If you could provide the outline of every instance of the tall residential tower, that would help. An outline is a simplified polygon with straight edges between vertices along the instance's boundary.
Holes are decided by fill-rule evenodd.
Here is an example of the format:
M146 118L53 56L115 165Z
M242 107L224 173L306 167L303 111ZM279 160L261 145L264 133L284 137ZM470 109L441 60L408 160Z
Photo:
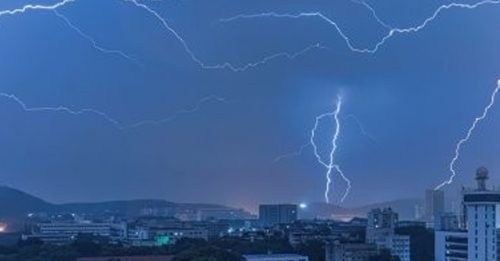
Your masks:
M477 170L476 174L477 188L473 189L463 189L462 193L463 197L462 201L465 226L464 228L449 230L442 229L435 232L435 261L490 261L499 260L497 254L497 248L496 213L498 203L500 205L500 191L487 188L486 183L488 176L488 170L482 167Z

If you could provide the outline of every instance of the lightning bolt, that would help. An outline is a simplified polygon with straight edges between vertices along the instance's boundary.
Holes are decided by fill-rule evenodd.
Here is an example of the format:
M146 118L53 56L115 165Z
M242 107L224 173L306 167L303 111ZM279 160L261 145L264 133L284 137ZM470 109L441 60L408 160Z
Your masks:
M0 93L0 97L6 98L12 100L16 103L21 107L23 111L28 112L61 112L77 116L84 114L93 114L98 116L104 119L111 124L118 128L121 126L121 123L117 120L111 117L107 114L98 110L87 108L82 109L78 110L74 110L68 107L63 106L49 107L30 107L26 105L26 103L16 96L12 94Z
M287 158L291 158L300 156L301 154L302 156L303 151L311 145L310 143L307 143L300 146L299 150L282 155L279 156L274 159L274 162L278 162Z
M106 113L92 108L87 108L76 110L64 106L46 107L30 107L26 105L26 103L16 96L12 94L4 93L0 93L0 97L10 99L19 105L24 112L59 112L77 116L85 114L93 114L103 119L112 125L117 129L121 131L142 127L146 125L158 125L173 121L182 115L195 113L201 109L207 102L215 102L228 104L230 102L225 99L214 95L212 95L202 98L196 105L190 108L176 111L169 116L168 117L156 120L147 120L129 124L124 124Z
M365 1L361 0L350 0L354 3L362 5L368 9L371 13L374 19L382 26L389 30L393 29L392 28L392 26L391 26L385 22L379 17L374 8Z
M165 123L170 122L176 119L182 115L191 114L196 112L200 110L206 103L210 102L214 102L226 104L230 104L231 102L224 98L215 95L211 95L203 98L199 100L197 104L190 108L180 110L176 111L169 116L168 117L156 120L146 120L131 124L122 126L122 129L131 129L141 127L148 125L160 125Z
M84 32L70 21L67 17L62 14L55 9L53 11L57 17L61 19L73 30L83 38L87 40L91 44L93 48L103 53L108 54L112 54L120 56L125 59L135 62L135 60L129 55L120 50L110 49L105 48L99 45L94 38Z
M369 133L366 130L364 126L357 116L353 114L350 114L345 117L346 120L349 119L353 120L355 122L359 129L362 135L364 136L374 143L376 143L376 139Z
M456 144L454 156L449 164L449 169L451 173L449 179L435 187L435 190L439 190L446 185L450 185L453 181L457 174L456 175L455 165L460 156L460 152L463 145L468 142L472 135L476 127L480 122L486 118L490 110L495 103L496 96L500 89L500 78L497 82L497 86L492 93L490 98L490 102L488 104L484 109L481 115L475 118L472 124L463 138L459 140L457 144Z
M366 137L371 141L376 144L376 139L371 135L367 132L359 118L357 117L353 114L350 114L343 118L346 120L350 120L349 119L353 120L359 129L362 135ZM312 144L309 142L300 146L299 149L293 152L287 153L279 156L274 159L274 162L278 162L285 159L297 157L302 155L304 150L308 148Z
M228 62L225 62L221 64L211 65L206 64L199 58L196 55L182 36L156 11L147 5L136 0L124 0L125 2L129 2L139 8L143 9L159 21L161 25L175 37L182 46L184 50L195 63L199 65L203 69L211 70L214 69L226 69L230 70L234 72L243 72L247 70L267 63L272 60L284 57L290 60L292 60L299 56L303 55L308 52L314 49L327 49L319 44L319 43L311 45L297 52L293 53L281 52L277 53L267 56L256 62L252 62L242 66L241 67L235 66Z
M301 56L315 49L328 49L319 43L315 43L295 53L281 52L270 55L263 58L260 61L248 63L240 67L236 67L230 64L231 63L226 63L222 65L209 66L204 69L229 69L234 72L243 72L249 69L257 67L263 65L267 64L269 61L274 60L280 58L285 58L289 60L293 60L300 56Z
M350 191L351 187L351 183L342 170L339 165L335 163L335 154L337 150L338 146L337 144L341 129L341 123L340 125L339 115L341 111L342 103L342 96L339 95L337 98L336 107L334 111L321 114L315 118L315 122L314 126L311 131L310 139L310 143L313 148L313 151L318 163L319 163L327 169L326 175L326 183L324 195L325 200L328 204L330 202L329 198L330 188L332 181L332 172L335 171L339 174L346 183L347 187L341 199L342 203L348 195ZM318 147L315 141L316 132L319 126L321 120L328 117L333 117L336 125L331 142L331 151L330 149L328 160L324 160L318 151Z
M455 8L468 9L474 9L481 6L491 4L500 4L500 0L485 0L472 4L452 3L439 6L430 17L427 18L421 23L412 27L405 28L391 27L389 26L387 33L376 42L376 44L368 48L359 47L355 46L350 38L335 21L324 15L320 12L302 12L297 14L283 13L270 12L255 14L241 14L228 18L220 19L221 22L229 22L242 19L248 19L268 17L269 18L286 18L290 19L311 18L318 18L332 26L344 41L346 45L352 52L363 53L368 53L372 54L377 52L389 39L398 34L404 34L415 33L423 29L440 15L443 11ZM375 10L365 3L361 2L372 12L380 24L387 28L388 25L381 20L376 14Z

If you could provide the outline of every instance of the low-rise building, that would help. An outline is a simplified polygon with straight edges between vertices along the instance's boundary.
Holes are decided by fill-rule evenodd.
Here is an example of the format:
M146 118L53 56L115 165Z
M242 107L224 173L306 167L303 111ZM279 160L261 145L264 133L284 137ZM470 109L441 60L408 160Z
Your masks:
M278 204L274 205L259 205L259 221L261 225L266 226L270 226L278 224L286 224L291 223L297 220L297 205L291 204Z
M70 242L76 238L80 234L87 234L96 236L111 237L112 225L107 223L79 222L70 222L66 223L60 222L54 222L52 223L39 223L32 227L32 230L30 234L21 236L23 239L34 238L40 239L44 242L58 244L65 244Z
M332 241L326 243L325 250L325 261L347 261L345 260L354 261L367 261L371 257L379 253L377 246L375 244L357 243L341 243L338 241L330 242Z

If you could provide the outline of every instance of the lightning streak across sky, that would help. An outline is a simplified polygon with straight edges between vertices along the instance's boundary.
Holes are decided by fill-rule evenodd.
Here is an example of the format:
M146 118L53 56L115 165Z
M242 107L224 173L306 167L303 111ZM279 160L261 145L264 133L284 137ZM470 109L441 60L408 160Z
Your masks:
M468 142L478 124L487 117L488 113L495 103L496 96L500 89L500 78L497 82L497 86L491 94L490 101L484 109L481 115L475 118L472 124L463 138L459 140L457 144L456 144L454 156L449 164L449 169L451 173L449 179L436 186L435 190L439 190L446 185L450 185L453 181L456 175L455 165L460 156L460 152L463 145Z
M200 110L203 106L209 102L223 103L227 104L230 102L225 99L214 95L207 96L198 101L196 105L190 108L178 110L172 113L168 117L156 120L145 120L129 124L125 124L103 112L95 109L88 108L75 110L65 106L43 107L30 107L26 105L26 103L16 96L12 94L0 93L0 97L10 99L19 105L24 112L57 112L66 113L71 115L78 116L85 114L93 114L105 120L119 130L128 130L141 127L148 125L158 125L173 121L182 115L194 113Z
M332 181L332 172L335 171L340 175L347 185L346 189L341 199L342 203L348 195L350 191L351 187L351 182L345 175L338 164L335 161L335 154L337 150L338 146L338 139L340 134L341 128L339 117L341 111L342 103L342 96L339 95L337 99L335 111L331 112L324 113L316 117L314 126L311 131L310 140L310 144L312 145L314 154L318 162L327 169L326 175L326 182L324 196L326 202L329 203L330 202L329 198L330 188ZM335 124L335 129L332 137L331 144L331 148L328 155L328 159L325 161L318 151L318 147L315 141L316 136L316 132L318 128L320 123L323 119L328 117L333 117Z
M8 10L0 10L0 17L8 15L13 15L25 13L25 12L33 10L55 10L69 3L75 2L77 0L64 0L51 5L36 5L30 4L22 6L24 7Z
M187 53L191 60L204 69L210 70L215 69L226 69L235 72L242 72L266 64L272 60L283 58L290 60L292 60L309 52L315 49L327 49L318 43L310 45L294 53L286 52L278 52L264 57L257 61L247 63L240 66L236 66L229 62L225 62L221 64L209 65L204 62L198 57L178 31L173 28L160 14L149 6L137 0L120 0L122 1L131 3L136 7L144 10L155 18L183 47L184 51ZM56 15L63 20L68 26L79 34L83 38L90 42L92 47L104 53L118 55L126 59L133 60L131 56L120 50L105 48L99 45L94 38L84 32L72 23L68 18L57 11L57 9L62 7L69 3L76 2L76 0L64 0L51 5L34 5L30 4L19 8L8 10L0 10L0 16L21 14L31 10L38 10L55 11Z
M418 32L423 29L440 15L443 11L456 8L467 9L474 9L483 5L496 4L500 4L500 0L484 0L473 4L451 3L439 6L430 17L427 18L421 23L412 27L405 28L389 27L387 33L376 42L373 46L368 48L358 47L354 44L351 39L335 21L319 12L301 12L296 14L290 13L284 13L270 12L255 14L240 14L229 18L221 19L220 22L229 22L242 19L265 18L286 18L290 19L311 18L318 18L332 26L343 40L347 46L352 52L363 53L376 53L389 39L398 34L405 34ZM386 24L377 16L375 10L365 3L364 5L373 13L375 18L382 26L387 27L388 25Z
M134 61L134 59L129 55L120 50L110 49L105 48L99 45L94 38L84 32L70 21L68 18L56 10L53 10L56 16L63 20L66 24L78 34L89 42L90 42L93 48L103 53L108 54L112 54L120 56L128 60Z

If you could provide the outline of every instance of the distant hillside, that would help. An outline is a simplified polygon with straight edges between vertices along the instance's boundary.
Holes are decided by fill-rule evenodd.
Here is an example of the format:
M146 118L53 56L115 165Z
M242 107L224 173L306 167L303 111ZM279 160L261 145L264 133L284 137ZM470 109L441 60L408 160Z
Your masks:
M301 210L301 217L308 218L327 218L348 219L355 216L360 217L365 217L370 210L376 208L385 208L390 207L399 214L401 220L413 219L415 211L415 206L423 206L423 199L403 199L401 200L389 201L351 208L342 207L331 204L321 203L313 203L308 206L307 209Z
M108 213L119 213L128 216L137 216L141 215L141 210L148 208L159 208L157 209L165 208L177 211L191 211L195 212L201 209L233 209L233 208L221 205L209 204L175 203L163 200L151 199L140 199L136 200L129 200L113 201L90 203L72 203L57 205L59 211L93 214Z
M0 204L1 214L7 213L12 214L23 214L32 211L51 209L54 205L34 196L28 194L19 190L4 186L0 186Z
M215 204L203 204L175 203L163 200L150 199L138 200L129 200L88 203L51 204L41 199L16 189L4 186L0 186L0 223L7 223L9 231L18 231L22 229L26 217L29 213L36 212L58 213L62 212L67 213L81 213L92 214L113 213L131 217L140 216L143 209L163 208L178 212L196 213L200 209L234 209L229 207Z

